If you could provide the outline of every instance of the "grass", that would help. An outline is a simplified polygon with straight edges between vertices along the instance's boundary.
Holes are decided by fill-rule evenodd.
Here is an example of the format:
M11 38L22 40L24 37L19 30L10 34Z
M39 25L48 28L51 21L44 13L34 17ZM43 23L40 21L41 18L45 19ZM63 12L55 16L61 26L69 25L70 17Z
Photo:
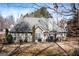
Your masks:
M65 55L63 53L56 50L52 50L48 51L44 54L47 56L60 56Z
M21 46L22 52L19 52L19 54L17 55L22 56L28 56L29 55L30 56L37 53L47 47L51 44L54 46L48 48L40 53L39 56L64 56L65 54L64 53L57 45L52 42L53 43L39 43L35 44L31 43L26 43ZM76 46L78 45L74 43L76 42L72 42L70 41L66 43L66 41L64 42L59 42L60 47L61 46L67 51L69 55L73 55L75 53L75 49L72 47L68 46L68 44L72 45L72 46ZM5 45L5 47L3 49L4 52L8 53L18 45L19 44L15 45L13 44L11 45ZM29 47L31 48L25 49L24 50L22 49L30 45L33 44L33 46ZM17 53L15 55L18 53L17 51ZM74 45L74 44L75 44L76 45ZM63 45L64 46L62 46L62 45Z

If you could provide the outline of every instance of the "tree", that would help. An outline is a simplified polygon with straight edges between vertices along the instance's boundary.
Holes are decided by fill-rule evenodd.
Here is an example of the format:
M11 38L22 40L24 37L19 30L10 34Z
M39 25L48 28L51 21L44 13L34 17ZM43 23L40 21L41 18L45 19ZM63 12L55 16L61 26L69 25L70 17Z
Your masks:
M32 31L32 42L35 42L35 26L33 26Z
M78 19L79 19L79 4L77 3L75 4L75 3L67 3L67 4L63 4L63 3L51 3L51 4L46 4L43 6L46 7L47 9L50 9L51 11L53 11L51 14L55 14L60 16L58 16L58 19L61 17L62 19L65 19L67 21L67 23L69 23L67 27L68 30L68 32L72 35L73 34L76 36L76 32L79 26L78 25L79 23L78 23ZM41 4L35 4L37 7L43 7ZM78 26L73 28L73 27L70 26L71 24L74 24L76 26L77 25ZM72 33L70 33L71 31ZM70 23L70 22L72 22ZM75 29L75 28L77 28ZM62 16L62 17L61 16ZM53 17L54 18L54 17ZM69 27L68 27L69 26ZM77 32L78 33L78 32ZM75 34L74 34L75 33Z
M7 36L9 31L6 27L5 32L6 36Z
M31 16L40 18L41 17L48 18L52 18L51 14L49 13L46 7L40 7L42 8L38 9L35 11L27 15L27 14L23 17L27 16Z
M72 12L75 14L71 17L73 18L69 21L68 22L68 29L69 35L74 36L79 36L79 30L78 32L79 28L79 25L78 27L79 23L79 18L78 14L79 16L79 11L76 7L76 4L71 4L72 10ZM78 33L78 34L77 35L77 33Z
M2 31L5 27L5 20L0 14L0 30Z
M14 18L11 14L9 17L8 15L5 19L6 25L4 25L8 28L10 28L10 25L14 25L15 23Z

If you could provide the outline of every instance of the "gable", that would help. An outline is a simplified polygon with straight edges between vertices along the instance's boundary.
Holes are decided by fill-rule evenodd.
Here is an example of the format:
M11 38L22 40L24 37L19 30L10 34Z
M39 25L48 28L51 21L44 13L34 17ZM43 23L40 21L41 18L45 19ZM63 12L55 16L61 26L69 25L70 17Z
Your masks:
M37 27L35 31L36 33L40 33L44 30L41 30L39 27L38 28Z

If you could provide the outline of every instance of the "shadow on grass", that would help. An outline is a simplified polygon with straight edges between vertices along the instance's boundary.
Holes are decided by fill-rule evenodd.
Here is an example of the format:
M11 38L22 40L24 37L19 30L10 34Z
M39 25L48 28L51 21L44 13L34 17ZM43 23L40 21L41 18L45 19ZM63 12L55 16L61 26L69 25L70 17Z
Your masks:
M23 49L24 50L27 50L31 47L35 45L37 43L34 43L24 48L19 50L17 54L16 52L17 57L20 53L24 53Z
M5 45L1 44L0 50L0 54L1 53L4 46Z
M15 49L8 53L8 56L12 56L13 55L19 50L21 45L19 43L19 47L18 45Z
M64 52L66 56L69 56L68 52L62 48L59 44L55 42L56 45Z
M37 56L47 49L53 45L51 45L43 49L37 53L32 55L33 56Z

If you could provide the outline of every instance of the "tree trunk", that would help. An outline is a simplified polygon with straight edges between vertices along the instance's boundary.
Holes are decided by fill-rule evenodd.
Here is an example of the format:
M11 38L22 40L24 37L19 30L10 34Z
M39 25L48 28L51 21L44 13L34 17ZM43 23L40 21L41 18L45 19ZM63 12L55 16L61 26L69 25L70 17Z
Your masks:
M35 24L32 29L32 42L35 42Z

